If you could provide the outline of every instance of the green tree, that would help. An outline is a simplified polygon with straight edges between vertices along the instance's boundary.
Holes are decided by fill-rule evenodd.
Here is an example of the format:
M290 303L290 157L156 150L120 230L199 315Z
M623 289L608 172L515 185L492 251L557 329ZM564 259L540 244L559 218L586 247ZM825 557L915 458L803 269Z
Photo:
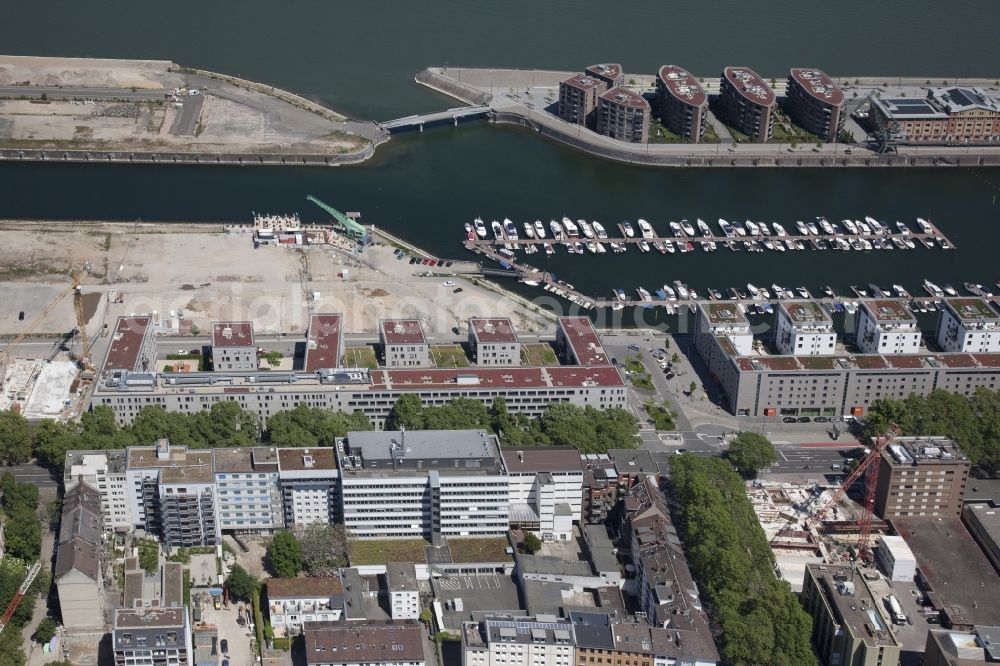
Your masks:
M755 478L760 470L774 464L776 457L775 450L772 442L762 435L752 432L740 432L731 442L726 457L744 478Z
M541 548L542 544L538 536L532 532L526 532L523 541L523 549L528 554L536 554Z
M275 534L267 550L267 555L272 569L276 576L283 578L293 578L301 572L303 567L303 557L300 545L295 536L290 532L283 530Z
M337 438L346 436L347 432L373 430L373 424L360 410L352 413L336 412L313 407L300 403L292 409L275 414L268 419L267 428L270 444L279 447L305 447L309 448L333 446Z
M140 539L137 545L138 549L139 565L147 574L155 573L159 568L159 558L160 550L158 542L152 539Z
M34 449L36 458L42 464L61 473L63 470L66 452L73 449L76 444L78 433L65 424L50 420L43 420L37 426L34 433Z
M79 434L75 448L104 450L121 449L140 443L133 439L130 432L122 428L116 421L114 411L106 405L95 406L91 411L84 412L81 418Z
M50 618L45 616L39 623L34 634L34 639L39 643L45 643L49 642L56 632L56 623Z
M26 658L21 641L21 632L8 630L0 633L0 666L24 666L26 663Z
M399 397L391 410L387 420L386 429L391 430L398 430L403 428L412 429L422 429L424 421L422 403L418 395L408 393Z
M246 602L249 602L259 586L259 581L253 576L239 565L233 565L226 581L226 587L229 591L230 596L234 599Z
M27 420L19 413L9 410L0 411L0 465L13 465L27 462L32 457L32 440Z
M339 567L347 565L348 534L342 523L331 524L327 523L311 523L297 533L297 538L302 554L303 566L308 576L326 576L333 575Z

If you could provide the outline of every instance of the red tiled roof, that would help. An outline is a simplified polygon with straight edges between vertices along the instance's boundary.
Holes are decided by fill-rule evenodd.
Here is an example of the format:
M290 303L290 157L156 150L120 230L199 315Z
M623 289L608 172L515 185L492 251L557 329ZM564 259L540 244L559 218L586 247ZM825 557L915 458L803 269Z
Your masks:
M841 90L825 72L814 68L792 68L790 73L793 80L808 94L820 101L833 106L840 106L844 100L844 96Z
M592 65L586 68L585 72L591 75L599 78L602 77L613 81L619 78L622 74L622 68L620 64L614 63L609 63L605 64L598 64Z
M585 317L560 317L557 324L563 331L580 365L608 365L608 359L600 339L594 329L591 320Z
M254 345L254 335L252 322L246 321L240 322L214 322L212 326L212 343L213 347L248 347Z
M582 90L590 90L602 86L606 86L605 82L584 74L577 74L563 81L562 83L568 86Z
M663 65L658 72L658 78L670 93L674 97L685 104L692 106L703 106L707 101L707 96L701 84L685 69L675 65Z
M506 318L491 318L487 319L471 318L469 321L469 325L474 334L474 336L479 343L508 342L517 342L518 339L510 320Z
M151 316L135 316L133 317L120 317L117 322L104 367L105 370L134 370L142 344L151 322Z
M544 368L540 367L468 368L433 369L429 368L417 369L386 370L372 373L372 382L378 386L374 390L399 389L415 386L455 388L464 387L474 390L478 387L493 388L546 388L556 386L584 386L591 382L599 386L620 386L624 383L616 368L609 366L565 366Z
M641 95L623 87L616 87L605 92L600 95L600 99L612 104L632 108L649 109L650 105Z
M307 332L304 368L306 372L314 372L323 368L334 368L339 366L341 353L340 342L342 319L340 314L313 314L310 320L309 328Z
M764 106L771 106L775 101L775 96L772 90L756 72L746 67L735 67L731 66L724 69L724 76L743 97L754 104ZM750 87L756 88L760 93L759 95L751 92ZM737 76L738 72L743 76Z
M387 344L418 344L426 342L421 323L417 320L409 319L395 319L391 320L381 320L379 324L383 339Z
M985 367L1000 367L1000 354L974 354L973 356L978 363Z

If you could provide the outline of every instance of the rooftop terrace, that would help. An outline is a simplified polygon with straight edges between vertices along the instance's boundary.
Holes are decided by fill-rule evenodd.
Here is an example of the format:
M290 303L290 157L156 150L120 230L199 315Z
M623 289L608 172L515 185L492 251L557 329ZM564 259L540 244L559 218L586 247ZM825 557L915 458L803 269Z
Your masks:
M700 106L707 102L707 96L703 87L686 69L675 65L664 65L659 69L658 77L671 95L687 105Z
M844 102L843 92L825 72L814 68L792 68L790 74L792 79L799 83L803 90L816 99L832 106L838 106Z

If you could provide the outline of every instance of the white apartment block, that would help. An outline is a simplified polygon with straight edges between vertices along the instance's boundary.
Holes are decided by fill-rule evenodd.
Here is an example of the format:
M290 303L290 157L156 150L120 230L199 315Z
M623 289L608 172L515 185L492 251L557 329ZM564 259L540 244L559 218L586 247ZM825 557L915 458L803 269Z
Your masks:
M473 357L478 366L515 366L521 364L521 344L514 330L512 322L508 319L500 318L483 319L479 318L469 318L468 323L468 338Z
M220 528L228 531L251 532L271 531L285 526L281 492L278 482L279 469L277 449L268 447L230 448L213 449L214 479L216 490Z
M863 353L874 353L890 355L919 353L921 333L917 325L916 319L901 301L893 299L872 299L862 301L857 317L856 334L856 344Z
M281 488L285 525L289 527L308 525L314 523L331 523L340 521L337 461L332 448L305 449L280 449L278 453L279 461L278 480Z
M391 619L395 620L418 619L421 611L416 576L415 565L411 563L386 563L386 579L389 596Z
M257 349L254 340L254 335L252 322L216 322L212 324L212 345L213 369L217 371L227 371L256 370L258 366Z
M266 580L267 604L270 621L276 636L296 635L301 633L305 622L339 621L344 612L344 589L341 579L337 576L302 578L271 578Z
M738 309L734 303L718 301L719 302L702 302L698 304L696 324L695 347L710 368L728 355L749 356L753 351L753 336L749 322L743 312Z
M464 623L462 631L462 648L463 666L572 666L575 662L575 642L572 623L552 616L539 615L534 618L501 619L488 618L478 623Z
M355 538L370 539L399 538L425 538L437 543L450 536L499 536L505 534L509 526L508 481L499 458L497 437L481 430L459 431L414 431L354 432L337 442L341 473L341 501L344 525Z
M144 607L132 609L120 608L115 611L112 639L115 666L192 666L193 651L192 646L192 635L186 607Z
M385 367L390 368L419 367L431 365L429 346L423 332L420 321L411 319L407 320L399 319L395 320L381 320L379 324L380 341L383 347Z
M578 450L571 447L532 447L521 450L502 450L501 455L509 481L510 523L557 540L569 540L572 534L572 522L582 522L583 467Z
M102 505L103 526L105 531L131 531L133 524L126 474L126 453L120 451L74 451L67 454L64 470L64 487L66 492L82 482L99 491Z
M946 352L994 353L1000 351L1000 317L983 298L951 298L944 301L945 306L938 323L937 334L937 345Z
M775 340L776 347L781 354L794 355L829 355L834 353L837 337L830 317L818 303L811 301L780 301L778 307Z

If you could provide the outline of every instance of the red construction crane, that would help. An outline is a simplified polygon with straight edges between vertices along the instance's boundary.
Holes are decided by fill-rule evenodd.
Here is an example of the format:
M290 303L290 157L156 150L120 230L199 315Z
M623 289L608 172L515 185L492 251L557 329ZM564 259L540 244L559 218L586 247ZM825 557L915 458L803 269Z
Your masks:
M39 572L41 567L41 561L36 561L29 570L27 575L17 592L11 600L5 612L0 620L0 631L1 633L8 623Z
M862 517L857 521L860 531L857 548L860 557L867 562L872 558L869 543L874 511L875 495L882 451L900 432L899 425L891 424L887 432L882 436L876 439L868 453L841 485L833 494L830 500L811 516L806 523L808 529L820 522L830 508L836 505L857 479L868 470L865 486L865 493L862 506Z

